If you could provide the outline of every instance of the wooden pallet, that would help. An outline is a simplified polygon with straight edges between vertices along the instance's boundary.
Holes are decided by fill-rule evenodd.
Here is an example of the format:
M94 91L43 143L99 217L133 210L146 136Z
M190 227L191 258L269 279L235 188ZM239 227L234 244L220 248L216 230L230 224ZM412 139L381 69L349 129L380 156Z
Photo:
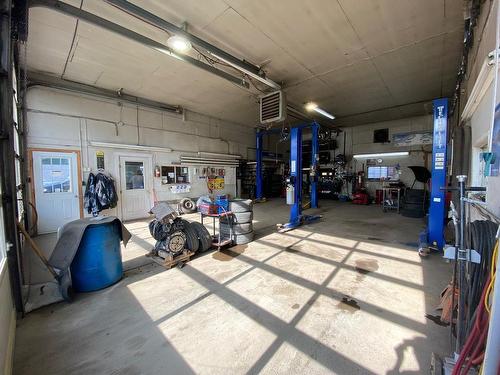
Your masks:
M195 252L187 250L183 250L185 251L180 255L176 256L175 257L171 256L168 258L164 259L158 256L154 255L151 256L152 260L158 264L168 269L175 267L180 263L184 263L188 262L195 253Z

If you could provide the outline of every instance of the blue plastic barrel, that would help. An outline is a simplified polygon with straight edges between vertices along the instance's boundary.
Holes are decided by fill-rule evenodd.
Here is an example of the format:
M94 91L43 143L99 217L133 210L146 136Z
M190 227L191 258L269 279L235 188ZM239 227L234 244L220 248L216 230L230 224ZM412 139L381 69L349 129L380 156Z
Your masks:
M75 257L71 265L71 272L73 289L78 292L86 292L98 290L114 284L122 278L123 272L120 244L121 240L119 222L97 223L87 227L81 241Z

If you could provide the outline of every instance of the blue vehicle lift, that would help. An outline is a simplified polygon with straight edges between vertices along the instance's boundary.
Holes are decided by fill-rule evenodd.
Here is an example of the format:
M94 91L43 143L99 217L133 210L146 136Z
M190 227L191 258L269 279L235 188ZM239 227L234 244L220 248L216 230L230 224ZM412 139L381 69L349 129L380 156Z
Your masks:
M311 222L320 218L320 215L302 215L302 131L306 128L311 128L312 132L311 165L310 169L311 195L311 208L318 208L318 187L317 178L319 159L319 124L316 122L294 126L290 131L290 176L287 180L287 204L291 205L289 222L283 225L278 229L283 232L291 230L305 223ZM258 201L263 199L262 155L263 149L263 135L266 134L281 132L281 129L272 129L266 131L258 130L256 137L256 197Z
M446 195L445 190L447 186L447 131L448 109L448 99L444 98L433 100L433 115L434 121L433 140L432 163L431 186L431 196L428 223L428 236L427 240L428 244L435 246L441 251L445 245L444 235Z

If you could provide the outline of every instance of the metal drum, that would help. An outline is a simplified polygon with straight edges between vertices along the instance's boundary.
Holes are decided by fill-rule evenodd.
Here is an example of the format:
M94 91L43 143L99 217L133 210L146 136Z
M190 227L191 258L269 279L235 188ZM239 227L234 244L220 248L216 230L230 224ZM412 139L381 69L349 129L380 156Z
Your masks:
M71 274L73 287L76 292L86 292L98 290L114 284L122 278L123 272L120 243L121 239L120 228L118 221L92 225L87 227L81 241L76 255L71 265Z

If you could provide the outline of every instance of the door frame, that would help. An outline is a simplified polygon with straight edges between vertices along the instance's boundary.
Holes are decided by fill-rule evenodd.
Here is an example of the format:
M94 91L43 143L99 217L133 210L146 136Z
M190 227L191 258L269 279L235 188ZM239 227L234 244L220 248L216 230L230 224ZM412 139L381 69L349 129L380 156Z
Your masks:
M80 218L83 218L84 214L83 207L83 201L82 178L82 172L80 150L67 149L45 148L28 148L28 157L29 161L28 166L28 171L30 191L30 195L31 203L36 211L36 196L34 180L34 167L33 152L43 152L66 153L76 153L77 163L77 183Z
M145 169L147 168L149 172L151 178L149 184L149 190L145 189L149 194L149 199L151 207L152 205L152 192L154 188L153 163L153 155L149 153L114 152L114 175L116 176L115 181L119 195L119 203L117 206L118 210L117 215L121 220L124 220L122 207L123 201L122 197L121 172L120 159L125 157L128 158L140 158L147 159ZM146 187L146 176L144 176L145 184Z

